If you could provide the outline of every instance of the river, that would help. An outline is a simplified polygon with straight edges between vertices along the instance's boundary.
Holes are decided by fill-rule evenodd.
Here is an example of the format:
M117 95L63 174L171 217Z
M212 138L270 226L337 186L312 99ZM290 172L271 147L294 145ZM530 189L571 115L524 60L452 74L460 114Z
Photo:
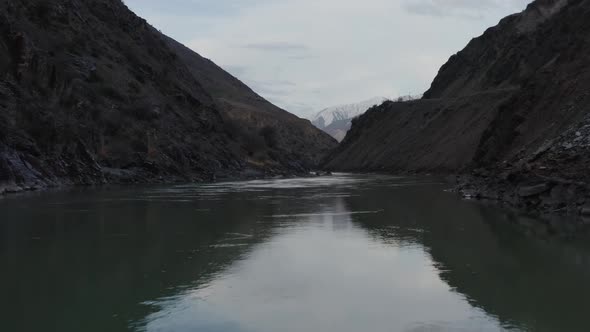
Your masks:
M10 196L0 199L0 330L5 331L31 331L266 332L287 331L324 332L395 331L406 332L471 331L587 331L588 301L590 294L590 243L583 233L573 238L557 234L538 220L474 202L464 201L445 191L446 185L436 179L371 175L338 174L330 177L268 180L206 184L73 190ZM568 230L569 220L556 218L549 223Z

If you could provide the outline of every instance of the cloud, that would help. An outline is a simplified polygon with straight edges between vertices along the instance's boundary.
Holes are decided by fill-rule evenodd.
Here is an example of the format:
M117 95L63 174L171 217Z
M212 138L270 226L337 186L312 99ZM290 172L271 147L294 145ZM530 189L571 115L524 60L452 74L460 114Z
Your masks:
M401 95L417 95L427 90L438 70L450 56L464 47L469 41L497 23L502 17L524 9L529 0L258 0L125 0L130 7L158 28L224 68L275 104L300 116L305 116L330 106L357 102L377 96L395 97Z
M291 95L296 85L295 83L288 81L249 81L249 86L259 93L268 97L269 98L274 98L279 100L284 97Z
M260 51L281 52L286 52L301 51L305 52L309 50L307 46L300 44L284 42L267 42L265 43L254 43L246 44L241 46L242 48L256 50Z
M239 77L243 77L247 74L248 68L244 66L236 65L225 65L223 66L224 68L223 69L228 72L234 76Z
M301 60L305 60L310 59L315 57L316 56L309 54L305 54L307 55L291 55L287 57L292 60L297 60L297 61Z
M169 0L165 1L159 0L126 0L125 2L133 9L140 7L148 9L151 11L166 15L171 14L188 17L223 17L239 15L243 11L257 6L261 6L275 0L218 0L214 1L208 0Z
M467 18L480 18L484 16L486 11L500 9L507 9L521 6L528 3L532 0L480 0L476 1L470 0L404 0L402 7L408 12L413 14L442 17L449 16L459 16Z

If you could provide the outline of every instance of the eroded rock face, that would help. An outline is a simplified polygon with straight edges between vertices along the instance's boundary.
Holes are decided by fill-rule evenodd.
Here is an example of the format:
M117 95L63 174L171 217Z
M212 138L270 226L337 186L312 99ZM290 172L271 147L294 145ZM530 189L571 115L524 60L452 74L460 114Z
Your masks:
M100 184L106 182L135 182L207 180L222 176L238 176L247 170L261 175L302 172L314 167L328 150L337 144L310 124L270 104L236 79L208 60L170 40L133 13L119 0L57 0L7 0L0 3L0 185L9 190L19 187L25 189L64 184ZM231 109L223 107L222 99L240 106Z
M498 91L463 97L440 99L426 99L407 102L387 102L368 111L362 116L354 120L351 129L342 143L324 165L328 169L347 171L432 172L454 172L468 167L476 155L481 138L493 120L499 106L510 97L510 91Z

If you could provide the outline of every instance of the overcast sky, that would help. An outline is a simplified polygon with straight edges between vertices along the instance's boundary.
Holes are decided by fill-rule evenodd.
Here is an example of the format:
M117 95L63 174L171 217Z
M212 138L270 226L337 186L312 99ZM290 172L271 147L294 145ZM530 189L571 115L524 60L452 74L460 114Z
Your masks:
M531 0L170 0L125 0L129 7L156 27L219 65L243 81L268 100L300 116L306 116L325 107L361 101L377 96L394 97L402 95L423 93L429 86L441 65L452 55L464 47L471 38L481 35L488 27L496 25L502 17L523 10Z

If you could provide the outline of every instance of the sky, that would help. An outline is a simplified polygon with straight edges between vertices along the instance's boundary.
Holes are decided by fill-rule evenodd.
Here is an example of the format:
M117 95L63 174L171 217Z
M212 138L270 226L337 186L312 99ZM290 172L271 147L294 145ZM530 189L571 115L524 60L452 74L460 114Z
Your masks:
M478 36L505 16L522 11L531 0L167 0L125 0L126 4L134 11L163 32L208 58L241 80L262 96L277 105L302 117L308 117L326 107L357 102L379 96L393 98L405 95L418 95L426 91L441 66L454 54L466 46L470 39Z

